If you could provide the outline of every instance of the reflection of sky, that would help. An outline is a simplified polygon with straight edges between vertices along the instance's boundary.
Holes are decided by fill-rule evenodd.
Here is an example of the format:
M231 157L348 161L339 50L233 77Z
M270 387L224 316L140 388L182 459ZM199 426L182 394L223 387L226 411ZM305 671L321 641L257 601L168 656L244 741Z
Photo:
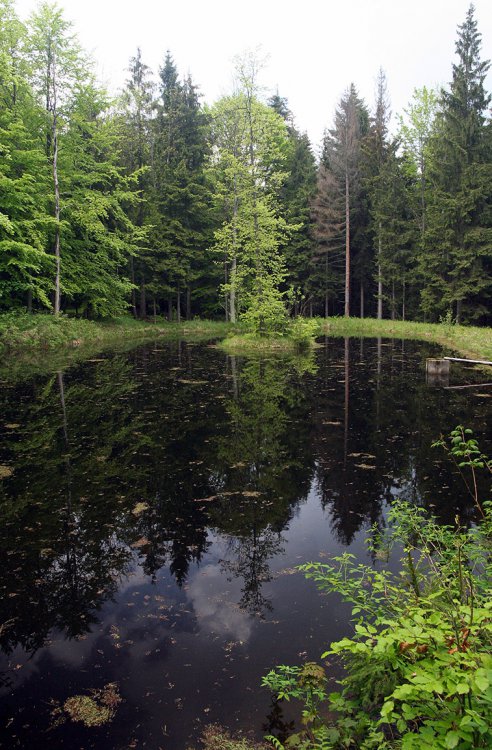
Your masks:
M335 597L320 596L313 582L306 582L301 574L292 575L293 566L311 560L328 561L329 556L338 554L347 549L332 537L330 510L321 508L315 485L282 534L286 537L285 553L271 559L272 580L264 584L262 592L273 604L273 611L262 621L239 609L243 579L228 576L220 562L232 555L228 536L210 533L211 546L200 565L191 565L187 583L180 590L166 567L162 569L153 584L136 562L133 572L121 582L115 601L107 601L100 614L100 624L79 641L68 641L55 635L51 644L26 663L25 655L19 654L24 667L16 672L15 686L21 702L44 682L49 693L62 702L69 696L112 681L118 682L128 713L119 718L123 725L114 725L120 747L126 719L133 728L138 715L145 740L150 748L161 747L161 738L166 737L165 746L174 749L187 746L186 736L201 723L225 722L245 729L262 724L269 709L270 697L267 691L260 689L261 677L276 664L317 660L331 641L346 634L348 608ZM349 550L365 560L364 532L358 532Z
M250 637L252 626L252 619L249 615L238 608L236 603L241 596L239 579L228 581L225 575L216 564L208 564L196 573L189 584L187 593L193 605L195 614L202 629L211 633L237 641L246 642Z
M256 625L254 617L238 608L243 580L228 576L218 563L230 554L226 537L210 534L212 545L201 566L192 566L186 586L181 590L177 589L167 571L163 570L155 585L151 584L139 565L135 564L133 572L121 582L116 601L106 603L100 614L101 623L79 640L67 640L55 634L48 648L37 652L29 661L20 649L14 654L10 662L17 660L24 666L15 674L18 686L38 670L41 660L45 669L47 652L51 661L70 669L79 669L93 658L101 636L111 637L111 629L117 629L117 642L125 651L126 657L138 662L168 634L174 631L179 639L183 634L182 627L175 628L185 611L187 619L202 638L246 644L250 639ZM329 556L342 553L346 548L334 539L330 531L330 513L322 509L313 487L306 501L301 505L283 534L287 540L286 553L273 558L270 563L274 576L282 578L285 570L307 561L326 561ZM350 550L360 557L365 557L364 534L362 530L356 536ZM277 590L284 587L276 579L264 585L265 594L275 600ZM289 579L290 594L306 585L297 580Z

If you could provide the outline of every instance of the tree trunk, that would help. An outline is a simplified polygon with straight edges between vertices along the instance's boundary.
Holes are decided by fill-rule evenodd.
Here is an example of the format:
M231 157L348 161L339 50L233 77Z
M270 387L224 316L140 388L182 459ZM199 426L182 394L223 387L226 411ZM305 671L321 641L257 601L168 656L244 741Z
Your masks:
M462 311L462 300L458 300L456 304L456 324L460 324L461 323Z
M141 280L140 291L140 309L139 311L140 319L145 319L146 315L146 291L145 278L142 274Z
M168 321L171 322L173 318L173 309L172 300L172 296L170 293L168 300Z
M156 308L156 298L154 294L153 296L153 316L154 324L156 324L157 313Z
M234 192L233 215L233 254L231 266L230 283L231 283L229 300L230 304L229 313L231 323L236 323L236 309L237 304L236 299L236 288L237 266L237 223L238 207L237 184L237 176L234 174Z
M391 319L394 320L395 318L395 307L396 303L395 296L395 283L393 279L392 283L392 287L391 308Z
M349 200L349 181L348 170L346 170L345 179L345 225L346 233L345 244L345 300L344 313L345 317L350 317L350 223Z
M225 320L227 323L230 319L230 310L229 297L226 292L224 295L224 300ZM224 261L224 284L227 285L228 281L228 263L227 258Z
M135 280L134 261L133 256L130 256L130 274L132 286L131 299L132 316L137 319L136 298Z
M27 289L27 310L28 314L32 314L32 301L33 299L32 288Z
M191 320L191 288L188 286L186 290L186 318L187 320Z
M58 144L57 121L56 84L56 75L53 63L53 87L54 89L53 102L52 143L53 147L53 155L52 162L55 199L55 244L54 248L55 262L55 283L54 306L54 315L60 314L61 297L60 280L60 270L61 266L60 259L60 196L58 176Z
M181 292L180 287L178 284L177 297L177 309L176 307L177 313L177 322L180 323L181 321Z
M382 251L381 242L381 220L379 223L378 251L378 281L377 304L377 319L381 320L383 316L382 306L383 302L383 288L382 284L381 263L381 255Z
M237 270L237 258L235 255L232 260L231 271L231 284L229 300L229 318L232 323L236 323L236 309L237 305L236 294L236 287L235 289Z
M362 319L364 318L365 306L365 293L363 281L361 279L360 286L360 318Z
M402 294L402 320L405 321L406 317L406 285L405 281L403 281Z

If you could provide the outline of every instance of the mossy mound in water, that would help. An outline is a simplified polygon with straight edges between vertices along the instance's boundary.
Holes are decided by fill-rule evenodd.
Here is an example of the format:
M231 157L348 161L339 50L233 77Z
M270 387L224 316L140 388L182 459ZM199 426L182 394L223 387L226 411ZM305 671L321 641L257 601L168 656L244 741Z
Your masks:
M242 735L233 736L230 732L219 725L209 725L204 730L201 737L200 746L204 750L267 750L268 746L263 743L258 743Z
M114 716L117 707L122 700L119 694L116 683L109 683L100 690L93 690L91 695L78 695L68 698L63 705L63 709L72 721L83 723L86 727L94 727L101 726L111 721Z
M77 695L68 699L64 704L64 710L73 721L81 722L85 725L91 727L100 726L108 722L111 718L111 711L107 706L99 705L93 697L82 695Z

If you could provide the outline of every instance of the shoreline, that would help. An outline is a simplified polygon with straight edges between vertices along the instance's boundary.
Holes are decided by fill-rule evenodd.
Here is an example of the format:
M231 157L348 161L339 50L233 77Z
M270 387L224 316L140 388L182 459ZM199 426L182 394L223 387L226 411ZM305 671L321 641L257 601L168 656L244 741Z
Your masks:
M240 326L222 321L206 320L184 321L180 323L159 319L155 322L135 320L130 316L102 323L60 316L57 320L50 315L0 315L0 348L1 370L12 374L23 369L37 369L43 365L51 368L59 361L60 367L104 351L128 350L148 341L163 340L216 341L217 346L226 352L248 356L255 353L295 352L295 344L287 338L257 339L244 336ZM421 323L417 322L351 318L316 319L318 329L315 336L376 338L421 340L437 344L468 358L492 360L492 328Z

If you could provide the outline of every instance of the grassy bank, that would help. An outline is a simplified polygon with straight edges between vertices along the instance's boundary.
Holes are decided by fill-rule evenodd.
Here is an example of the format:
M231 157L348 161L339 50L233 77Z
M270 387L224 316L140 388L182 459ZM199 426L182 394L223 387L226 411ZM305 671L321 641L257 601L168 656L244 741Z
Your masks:
M106 322L98 322L61 316L57 317L50 315L5 314L0 316L0 354L53 350L70 347L75 348L89 346L103 348L121 342L130 341L134 342L157 339L162 336L173 338L180 337L195 339L216 337L221 338L230 330L230 325L223 322L195 320L182 323L170 323L163 319L157 319L156 323L136 320L130 317L124 317Z
M439 324L432 324L404 321L399 321L351 318L330 318L325 320L320 318L320 333L333 337L346 336L373 337L422 340L436 343L448 348L463 356L478 359L484 359L492 361L492 328Z
M79 350L83 353L130 346L141 341L153 340L163 337L171 339L182 338L193 340L222 339L220 346L229 352L247 354L256 351L292 351L297 343L289 337L261 338L243 335L239 327L220 321L200 320L186 321L179 324L159 318L154 322L135 320L129 316L106 322L97 322L63 316L15 314L0 315L0 356L4 357L9 354L36 357L49 350L51 356L57 353ZM431 324L399 321L351 318L328 318L309 322L316 327L316 335L374 337L422 340L442 345L461 355L472 358L492 360L492 328L482 328L442 324Z

